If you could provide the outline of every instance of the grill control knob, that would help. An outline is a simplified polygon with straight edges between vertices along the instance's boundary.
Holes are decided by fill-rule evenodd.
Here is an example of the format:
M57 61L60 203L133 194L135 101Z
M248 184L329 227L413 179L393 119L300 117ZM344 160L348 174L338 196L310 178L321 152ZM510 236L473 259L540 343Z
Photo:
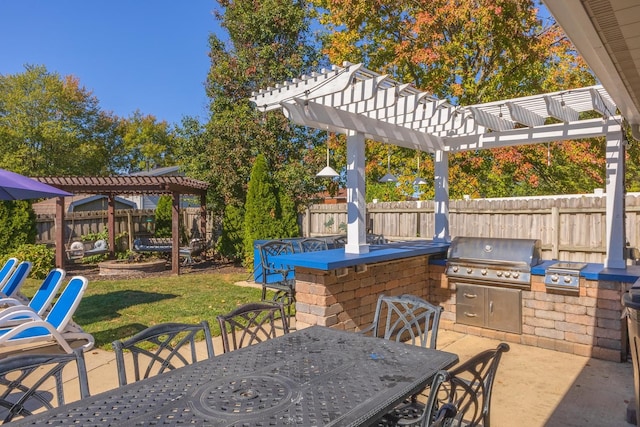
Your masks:
M481 269L481 274L484 276L488 275L487 274L487 270L485 269Z
M496 274L497 277L501 277L503 274L503 272L501 271L497 271Z
M453 266L452 269L453 272L456 273L458 272L459 268L458 266Z
M555 274L553 274L552 276L551 274L551 278L550 276L552 282L558 282L559 280L559 276Z
M514 272L513 275L512 275L514 279L516 279L520 276L518 272Z
M468 267L466 271L468 273L466 274L471 274L473 271L474 270L470 267Z
M504 272L506 273L504 274L506 278L507 276L507 278L511 276L511 273L509 272Z
M564 282L566 283L570 283L571 281L571 276L565 276L564 278Z

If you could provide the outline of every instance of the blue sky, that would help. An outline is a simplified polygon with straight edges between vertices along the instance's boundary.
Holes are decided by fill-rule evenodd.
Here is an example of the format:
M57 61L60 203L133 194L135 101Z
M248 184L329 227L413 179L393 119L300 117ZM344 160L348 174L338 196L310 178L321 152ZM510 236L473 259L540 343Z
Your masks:
M103 110L112 112L121 117L127 117L137 110L172 123L179 123L183 115L196 116L205 121L207 99L204 89L204 82L209 68L208 51L209 33L224 34L212 13L218 3L209 0L0 0L0 73L4 75L24 72L24 64L43 65L51 72L76 76L82 85L97 97Z

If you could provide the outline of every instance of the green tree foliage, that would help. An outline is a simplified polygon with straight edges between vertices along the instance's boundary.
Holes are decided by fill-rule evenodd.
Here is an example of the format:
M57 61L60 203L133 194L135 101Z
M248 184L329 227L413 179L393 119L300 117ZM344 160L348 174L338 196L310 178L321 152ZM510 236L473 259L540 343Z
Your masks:
M155 212L155 228L154 237L172 237L172 197L167 195L162 195L159 199Z
M0 254L7 254L23 244L35 244L36 232L35 214L29 201L0 201Z
M96 175L114 173L118 166L113 153L121 153L121 140L118 133L118 119L101 111L97 99L72 76L62 77L56 73L51 73L43 66L26 66L24 74L0 75L0 167L31 176L70 175Z
M187 170L194 169L212 185L211 189L213 208L219 210L230 204L239 205L244 204L252 163L259 152L266 157L277 180L297 204L317 191L318 184L312 177L322 162L321 154L313 151L322 135L317 131L292 125L279 110L262 114L250 105L248 99L253 92L309 72L317 66L317 56L310 38L308 10L305 2L296 0L234 1L220 0L221 12L216 15L222 27L228 31L229 41L222 41L215 35L210 35L210 51L211 65L207 80L207 94L211 100L210 109L211 116L204 130L204 136L189 123L187 133L203 150L193 154Z
M285 192L278 188L270 173L264 156L259 153L253 166L249 183L245 207L244 226L244 243L245 265L253 265L253 244L254 240L293 237L298 235L298 229L295 220L295 212L294 204Z
M32 264L32 268L29 277L36 279L44 279L51 269L55 268L55 249L42 244L21 244L8 252L3 258L1 262L4 263L8 258L13 257L17 258L19 260L29 260Z
M419 88L457 105L467 105L592 85L596 81L574 47L547 13L540 13L541 2L532 0L436 0L430 1L384 0L373 2L366 0L313 0L325 29L323 33L323 49L333 63L339 64L343 61L362 62L371 69L393 76L402 82L412 82ZM559 141L553 144L459 153L449 156L450 193L454 198L467 194L475 196L506 196L526 194L552 194L562 192L588 192L604 183L603 141L589 141ZM399 198L411 194L410 183L417 172L405 166L415 162L416 152L396 148L392 158L394 173L400 174ZM368 182L376 182L386 169L386 150L377 143L367 143L367 168ZM432 169L432 159L425 157L424 170ZM431 184L423 189L425 195L434 194Z
M156 118L151 115L143 115L140 111L136 111L133 115L120 123L125 153L123 166L129 169L129 172L146 171L159 167L172 166L174 162L174 152L177 141L177 134L166 121L156 122Z
M235 261L242 260L244 256L244 246L243 242L244 236L244 208L241 206L227 205L225 209L222 226L222 232L217 249L222 256Z

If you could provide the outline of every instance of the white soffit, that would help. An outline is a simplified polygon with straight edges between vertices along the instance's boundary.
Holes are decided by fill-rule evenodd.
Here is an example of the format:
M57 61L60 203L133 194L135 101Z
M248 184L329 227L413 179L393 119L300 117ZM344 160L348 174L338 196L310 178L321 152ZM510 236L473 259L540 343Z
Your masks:
M635 138L640 140L640 1L636 0L543 0L551 13L614 100L621 113L631 126Z
M324 70L254 93L251 100L261 112L282 108L288 118L298 124L340 133L354 131L362 133L366 138L390 144L432 152L441 150L457 151L531 143L531 132L522 132L523 128L536 129L551 126L549 134L586 138L594 136L594 128L600 122L600 135L604 134L606 128L603 124L616 115L616 105L602 85L462 107L456 107L408 84L401 84L365 68L360 64L347 64L343 67L332 66L331 70ZM595 111L603 117L595 125L582 126L581 112ZM492 142L488 145L484 144L487 134Z

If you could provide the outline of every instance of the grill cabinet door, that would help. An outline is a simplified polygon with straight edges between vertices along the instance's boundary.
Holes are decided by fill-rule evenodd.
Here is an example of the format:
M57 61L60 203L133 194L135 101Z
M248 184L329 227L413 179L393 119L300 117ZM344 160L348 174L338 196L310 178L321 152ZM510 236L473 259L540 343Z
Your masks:
M472 285L468 285L457 283L456 306L456 322L459 323L469 325L483 327L486 321L485 316L486 311L485 306L485 290L483 287Z
M521 290L515 289L499 288L487 287L487 316L487 328L522 334L522 313Z

